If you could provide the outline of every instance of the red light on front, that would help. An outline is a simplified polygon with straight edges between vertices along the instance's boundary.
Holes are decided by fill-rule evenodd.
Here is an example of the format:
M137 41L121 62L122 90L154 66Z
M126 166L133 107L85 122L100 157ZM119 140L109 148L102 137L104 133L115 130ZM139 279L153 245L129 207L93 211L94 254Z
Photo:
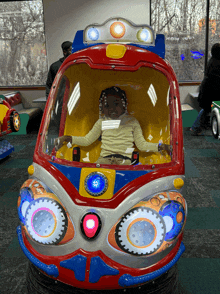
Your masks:
M86 215L85 215L82 222L82 230L86 237L90 238L94 238L98 233L99 232L101 223L99 218L96 214L90 213Z

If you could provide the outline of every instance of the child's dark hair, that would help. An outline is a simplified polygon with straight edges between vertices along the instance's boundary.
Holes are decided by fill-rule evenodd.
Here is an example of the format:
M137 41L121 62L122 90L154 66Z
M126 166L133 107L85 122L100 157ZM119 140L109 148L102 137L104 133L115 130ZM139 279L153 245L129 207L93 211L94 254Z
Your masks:
M124 91L118 87L114 86L113 87L107 88L101 92L101 94L99 100L99 105L100 115L102 112L103 106L103 102L104 104L108 95L114 95L119 96L122 101L122 102L125 112L127 111L127 99L125 91Z
M213 45L211 49L211 53L213 58L220 59L220 43L217 43Z

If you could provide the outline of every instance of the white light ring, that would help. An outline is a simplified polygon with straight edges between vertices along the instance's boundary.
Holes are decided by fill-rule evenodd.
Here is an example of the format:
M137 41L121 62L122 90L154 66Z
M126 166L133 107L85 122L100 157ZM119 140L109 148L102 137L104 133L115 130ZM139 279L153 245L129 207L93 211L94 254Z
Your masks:
M30 204L30 202L26 201L25 201L22 203L21 210L22 215L25 219L25 216L27 209Z
M25 218L26 220L26 225L28 232L32 238L36 241L40 243L47 244L56 244L60 242L64 236L66 232L67 228L68 220L65 212L61 205L56 201L52 199L48 198L40 198L30 203L28 209L27 209ZM55 217L55 221L56 225L55 225L52 233L48 236L41 236L34 230L32 222L34 214L38 211L40 211L41 210L43 211L47 210L52 211Z
M155 211L151 209L146 207L141 207L143 208L136 208L132 211L129 212L124 216L119 224L116 229L116 242L118 239L118 244L123 250L136 255L142 255L151 254L157 250L160 247L164 240L166 231L165 230L165 224L162 217ZM132 245L129 241L127 235L127 230L132 221L141 218L145 218L147 222L147 220L149 220L155 225L156 229L156 237L153 243L149 246L148 246L141 248Z

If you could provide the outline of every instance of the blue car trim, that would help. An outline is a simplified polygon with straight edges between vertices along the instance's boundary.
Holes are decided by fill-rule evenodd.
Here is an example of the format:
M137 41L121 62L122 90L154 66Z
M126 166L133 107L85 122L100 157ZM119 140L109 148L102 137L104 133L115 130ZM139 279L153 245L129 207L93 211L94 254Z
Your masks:
M125 274L120 277L118 282L121 287L126 287L133 286L139 284L145 283L149 281L158 277L170 269L178 260L182 254L185 250L185 247L182 241L179 249L176 255L173 259L172 261L171 261L166 265L160 269L148 274L140 276L134 277L128 274Z
M150 171L116 171L116 175L115 182L114 190L113 194L114 194L120 190L123 187L127 184L139 177L146 174L150 172L152 172L152 170L148 170Z
M92 283L97 283L102 276L106 276L106 275L110 276L111 275L115 275L119 274L119 270L113 268L108 265L98 256L91 258L90 269L89 282Z
M75 278L80 281L85 281L86 266L87 258L84 256L79 254L67 260L62 261L60 262L60 266L73 271L75 275Z
M18 240L21 248L24 253L29 260L37 267L42 270L47 274L51 276L57 277L59 276L59 272L57 266L56 266L52 264L48 265L40 261L28 251L24 244L22 235L21 230L21 226L18 226L17 229Z
M68 166L63 165L52 162L49 162L58 169L63 175L67 177L68 180L72 183L75 188L79 191L79 187L81 171L81 168L74 167Z
M113 195L114 194L127 184L139 177L146 174L150 172L152 172L152 170L146 171L117 171L116 169L116 173L114 189ZM53 166L57 168L64 176L66 176L76 189L79 191L80 178L81 172L81 168L79 168L68 166L63 165L52 162L50 162Z

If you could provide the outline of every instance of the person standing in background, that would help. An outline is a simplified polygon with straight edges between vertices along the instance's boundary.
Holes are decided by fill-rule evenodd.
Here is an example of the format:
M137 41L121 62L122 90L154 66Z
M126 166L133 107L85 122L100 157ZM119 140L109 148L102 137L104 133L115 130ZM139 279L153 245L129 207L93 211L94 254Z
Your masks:
M51 65L48 74L46 84L46 99L48 98L49 94L51 88L56 75L61 65L66 58L71 54L72 48L72 42L68 41L66 41L62 43L61 46L63 53L63 57L61 58L57 61L52 64Z
M199 105L202 108L199 113L197 117L190 130L192 135L204 135L202 129L207 127L209 119L209 114L211 111L211 107L212 101L220 100L220 43L217 43L212 46L211 51L212 56L209 61L207 65L207 70L206 68L205 76L202 82L200 87L198 99Z

